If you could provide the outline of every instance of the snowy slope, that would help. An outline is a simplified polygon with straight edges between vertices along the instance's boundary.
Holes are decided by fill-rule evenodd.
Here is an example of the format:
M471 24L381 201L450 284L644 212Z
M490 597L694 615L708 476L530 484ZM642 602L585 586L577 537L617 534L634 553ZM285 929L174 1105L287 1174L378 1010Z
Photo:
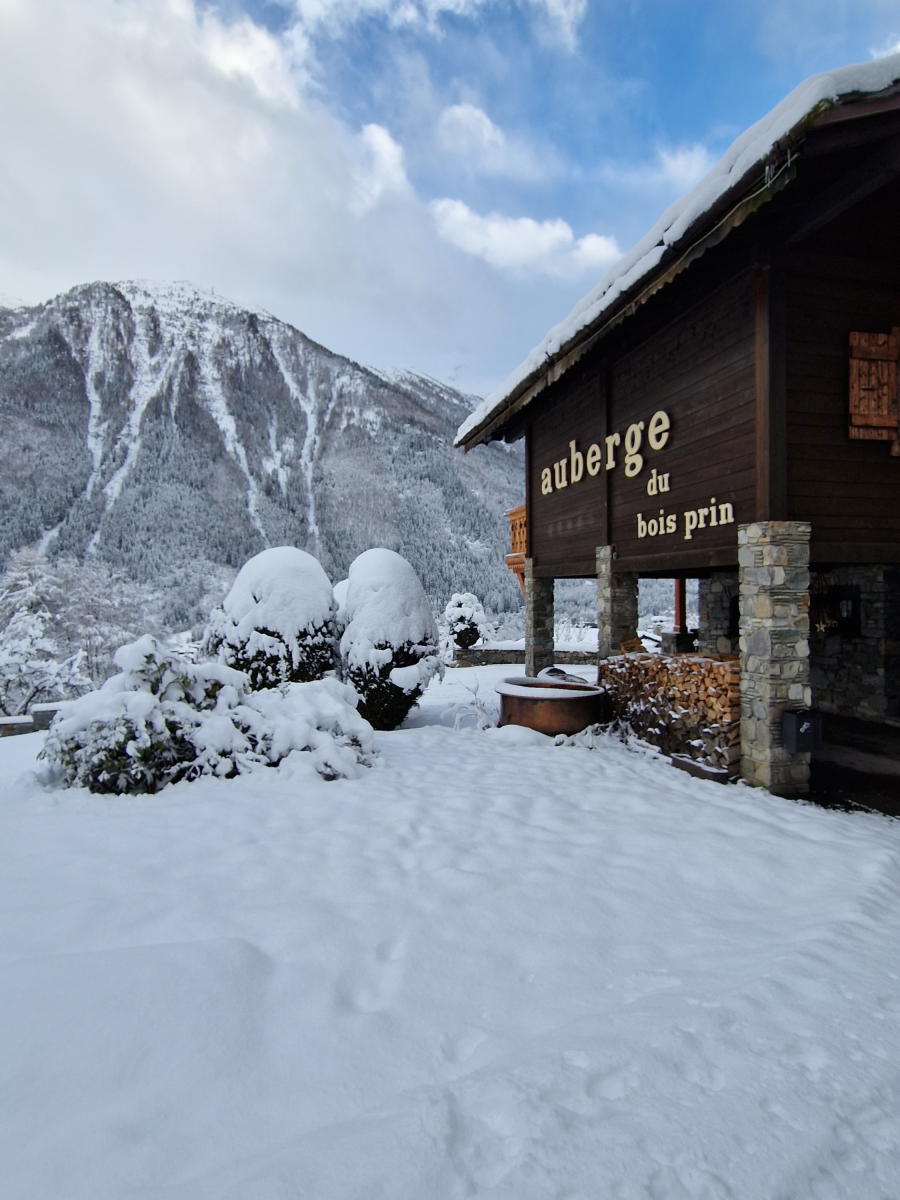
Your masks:
M383 764L356 781L310 784L282 768L232 782L208 780L129 800L43 792L23 777L42 735L0 741L0 1028L0 1194L9 1200L307 1200L452 1200L464 1197L590 1200L885 1200L896 1195L900 1131L900 824L873 815L832 812L697 780L612 741L593 749L558 747L530 730L455 731L437 725L444 706L480 678L482 695L506 668L451 672L430 690L412 728L378 736Z
M523 382L539 372L542 366L659 265L666 252L677 245L700 219L771 154L774 148L816 110L842 97L857 94L877 94L900 80L900 53L813 76L803 82L763 118L738 137L711 171L695 186L665 211L649 232L607 272L594 289L578 302L565 320L553 328L519 367L462 422L455 439L459 445L472 430L502 410L505 401Z
M237 567L267 545L292 544L317 555L332 578L340 578L358 552L378 544L396 549L414 563L431 595L445 598L462 586L492 597L492 604L518 603L518 587L503 564L509 530L503 511L521 500L524 486L522 456L497 449L465 458L452 450L452 434L475 401L443 385L411 374L379 375L332 353L266 313L249 311L183 284L101 283L82 286L33 309L0 310L0 567L12 549L43 539L49 550L81 557L90 553L149 582L180 569L188 578L199 562Z

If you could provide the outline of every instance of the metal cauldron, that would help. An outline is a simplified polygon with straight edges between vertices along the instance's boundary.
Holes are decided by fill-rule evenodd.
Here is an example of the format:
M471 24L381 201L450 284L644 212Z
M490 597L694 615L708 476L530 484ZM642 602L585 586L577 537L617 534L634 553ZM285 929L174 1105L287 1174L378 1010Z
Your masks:
M500 725L514 724L531 728L548 735L577 733L591 725L608 723L611 719L611 702L605 690L591 685L521 676L508 678L497 684L495 689L501 698Z

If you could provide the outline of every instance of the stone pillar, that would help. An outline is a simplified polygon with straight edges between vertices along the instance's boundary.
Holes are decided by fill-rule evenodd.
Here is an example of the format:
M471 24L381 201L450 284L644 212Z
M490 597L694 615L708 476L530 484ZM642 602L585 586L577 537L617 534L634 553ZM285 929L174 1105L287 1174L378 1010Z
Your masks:
M738 652L738 630L731 627L731 601L739 594L739 580L736 572L713 572L710 576L699 581L699 617L697 643L696 647L699 652L707 654L730 654Z
M738 527L738 549L740 586L741 736L741 774L749 782L785 796L808 791L810 754L789 755L782 743L782 712L811 706L809 680L809 565L810 523L801 521L761 521Z
M525 674L532 677L554 663L554 579L535 577L533 570L533 559L525 557L525 599L526 605L525 628Z
M900 568L892 566L885 569L886 602L885 607L885 649L884 662L886 682L886 709L888 718L897 719L900 715Z
M620 644L637 637L638 611L638 578L636 574L616 571L611 546L601 546L596 548L596 560L598 583L598 660L620 653Z

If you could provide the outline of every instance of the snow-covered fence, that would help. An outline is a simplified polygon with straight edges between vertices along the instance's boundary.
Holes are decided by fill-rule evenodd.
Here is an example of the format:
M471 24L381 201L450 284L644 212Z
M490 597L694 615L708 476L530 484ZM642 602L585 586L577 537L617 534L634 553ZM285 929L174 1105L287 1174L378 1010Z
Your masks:
M35 724L33 718L27 715L20 715L9 717L0 717L0 737L13 736L20 734L29 733L35 729Z
M740 668L737 656L662 655L637 653L613 657L599 662L598 683L609 691L615 717L626 723L641 737L669 754L686 755L710 768L727 770L729 775L737 775L740 764Z

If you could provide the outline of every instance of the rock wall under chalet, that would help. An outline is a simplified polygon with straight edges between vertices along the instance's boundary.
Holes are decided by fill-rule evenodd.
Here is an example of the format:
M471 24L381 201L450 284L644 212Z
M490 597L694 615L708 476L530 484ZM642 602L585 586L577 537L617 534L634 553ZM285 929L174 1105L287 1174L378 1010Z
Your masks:
M713 769L726 770L729 775L738 775L740 766L740 665L737 656L665 655L636 653L613 657L599 661L598 684L606 688L611 698L614 716L631 727L639 736L665 753L685 755Z
M810 679L814 706L828 713L879 721L900 717L900 567L880 565L842 567L816 575L812 586L810 622ZM842 619L839 605L842 601L850 607L847 617Z

